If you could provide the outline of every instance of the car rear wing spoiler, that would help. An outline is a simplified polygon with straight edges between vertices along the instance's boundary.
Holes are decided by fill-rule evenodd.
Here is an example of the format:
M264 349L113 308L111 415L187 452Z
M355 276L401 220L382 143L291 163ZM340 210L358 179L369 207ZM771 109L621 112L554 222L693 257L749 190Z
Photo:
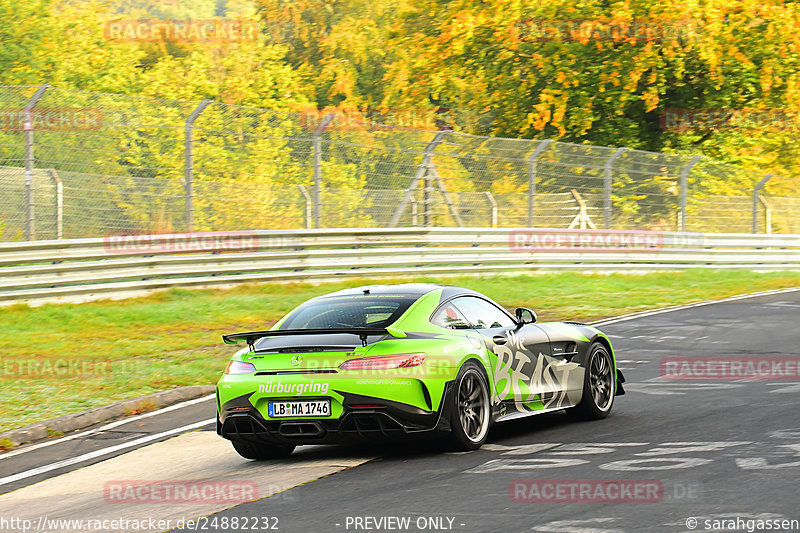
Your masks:
M407 335L395 328L331 328L327 329L293 329L246 332L223 335L223 341L227 344L237 344L238 341L245 340L252 350L255 342L259 339L266 337L273 337L307 335L342 334L342 333L358 335L362 342L362 344L366 346L367 337L371 335L391 335L395 337L404 337Z

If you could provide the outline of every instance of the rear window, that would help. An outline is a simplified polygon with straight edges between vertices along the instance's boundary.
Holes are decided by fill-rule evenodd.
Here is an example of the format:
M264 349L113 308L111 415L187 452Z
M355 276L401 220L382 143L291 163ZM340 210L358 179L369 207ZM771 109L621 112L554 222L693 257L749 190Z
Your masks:
M419 296L415 295L411 296L395 295L388 296L378 295L350 295L339 297L331 297L312 300L300 306L284 321L278 329L319 329L342 328L382 328L390 325L406 311Z

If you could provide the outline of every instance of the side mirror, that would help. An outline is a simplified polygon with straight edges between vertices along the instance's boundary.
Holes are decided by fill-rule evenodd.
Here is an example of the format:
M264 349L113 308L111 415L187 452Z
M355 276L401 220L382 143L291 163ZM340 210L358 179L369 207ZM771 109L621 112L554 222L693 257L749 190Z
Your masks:
M531 323L535 323L537 319L537 315L533 310L526 308L518 308L514 311L519 325L522 325Z

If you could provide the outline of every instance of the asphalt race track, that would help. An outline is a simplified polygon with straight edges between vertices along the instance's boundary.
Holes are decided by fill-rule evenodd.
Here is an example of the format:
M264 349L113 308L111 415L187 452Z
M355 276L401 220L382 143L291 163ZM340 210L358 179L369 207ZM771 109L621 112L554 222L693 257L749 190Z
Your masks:
M203 519L179 530L316 532L375 531L553 532L698 531L799 531L800 509L800 377L780 376L774 372L776 358L800 359L800 290L784 292L636 317L599 326L610 336L627 380L625 396L617 398L611 417L598 422L575 422L562 412L495 425L483 450L466 453L441 453L421 445L391 447L302 447L288 460L259 463L245 461L212 432L213 401L205 400L43 446L0 456L0 531L21 531L18 523L1 522L12 518L31 520L31 531L86 531L79 525L53 527L52 520L130 517L172 520L168 528L112 529L131 531L175 529L177 520ZM217 499L197 503L123 502L108 499L109 483L127 480L225 482L253 488L258 499L237 505ZM672 357L766 358L772 361L773 372L765 379L664 379L662 361ZM595 492L574 492L588 486L602 489L610 501L597 503ZM624 498L613 496L611 487L623 487Z

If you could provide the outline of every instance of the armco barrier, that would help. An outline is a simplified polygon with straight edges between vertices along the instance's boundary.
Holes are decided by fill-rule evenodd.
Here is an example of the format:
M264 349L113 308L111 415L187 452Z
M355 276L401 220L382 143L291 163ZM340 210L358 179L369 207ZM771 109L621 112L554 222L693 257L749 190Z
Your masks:
M704 267L770 270L800 270L800 235L759 235L600 230L453 228L400 228L396 229L343 229L228 232L164 235L113 236L104 238L0 243L0 303L76 300L124 296L167 287L215 286L244 282L275 281L327 281L350 277L404 277L434 275L565 270L600 271L642 271Z

